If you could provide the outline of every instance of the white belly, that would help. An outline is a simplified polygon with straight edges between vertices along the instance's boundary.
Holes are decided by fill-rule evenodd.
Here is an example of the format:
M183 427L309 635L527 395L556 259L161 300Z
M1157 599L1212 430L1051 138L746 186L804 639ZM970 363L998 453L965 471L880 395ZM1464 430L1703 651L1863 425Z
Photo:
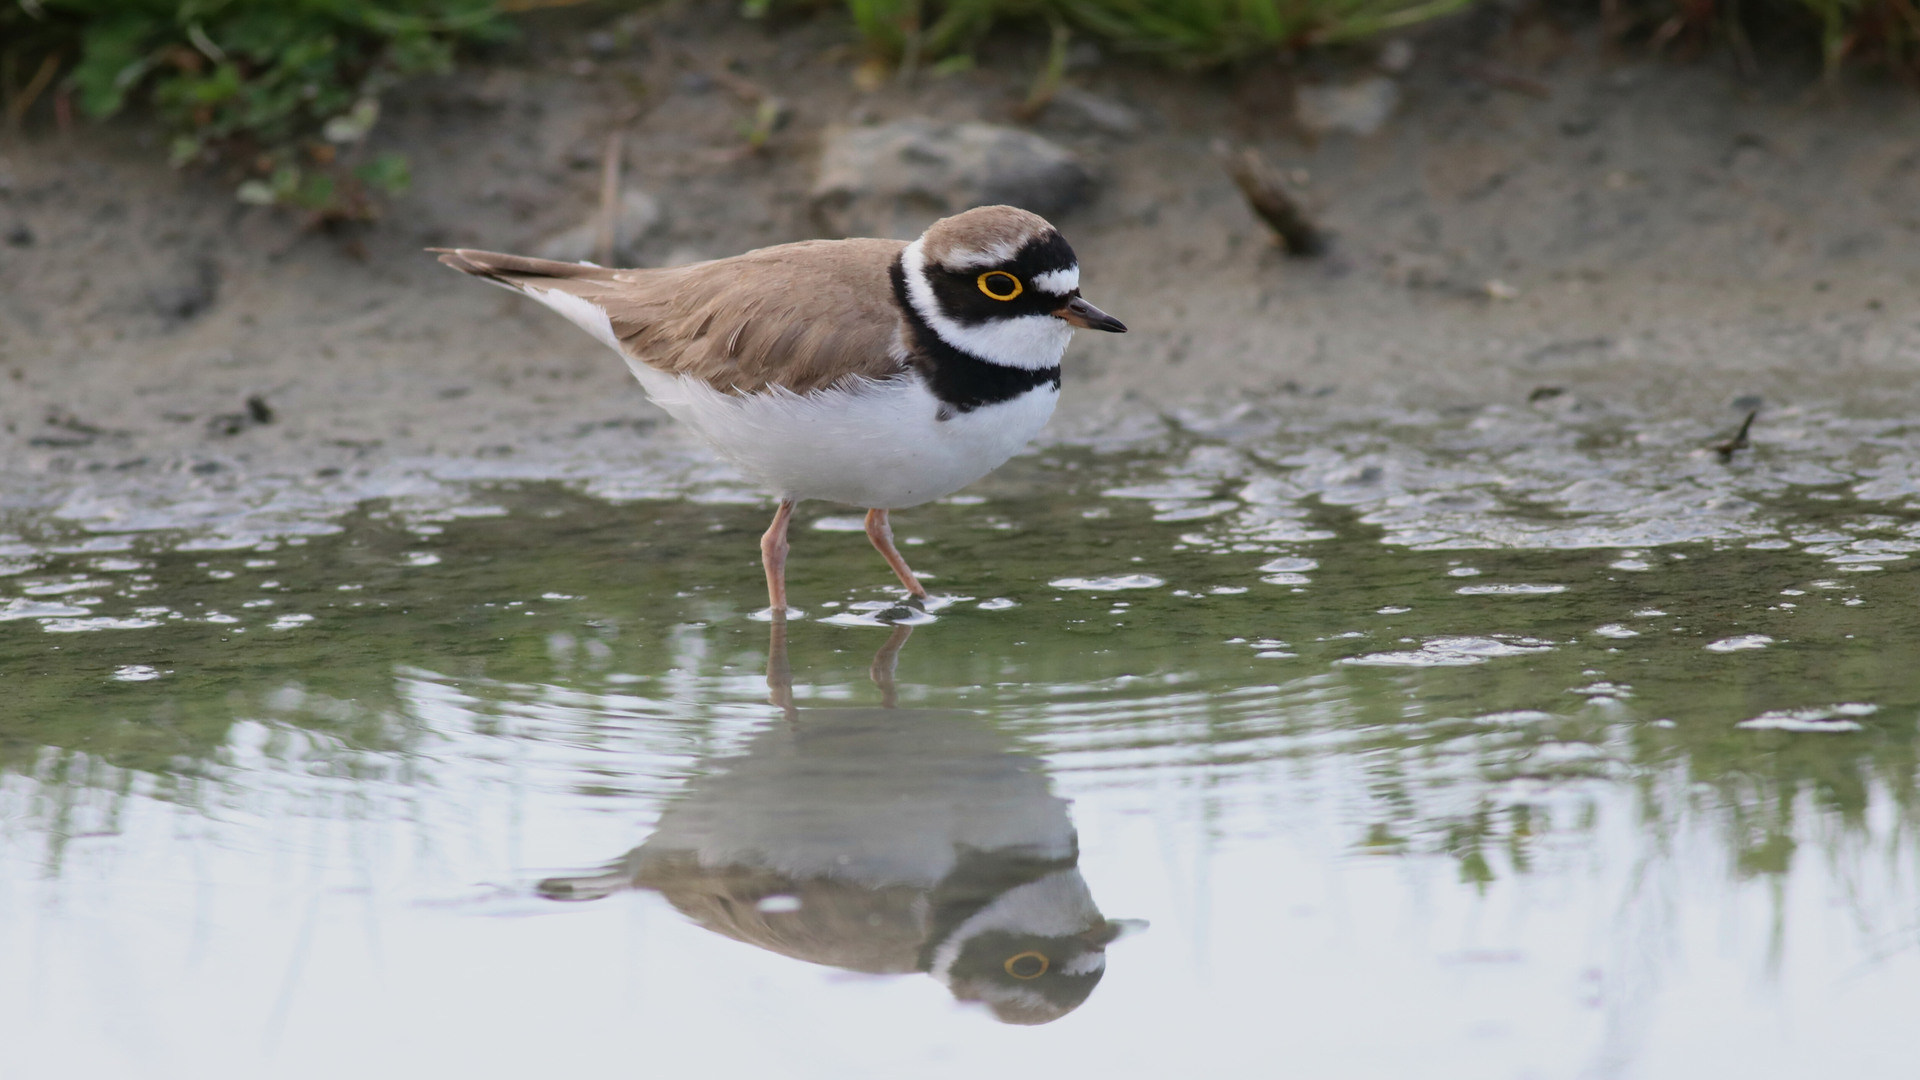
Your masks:
M709 445L782 498L823 500L868 508L892 509L913 506L947 495L986 475L1024 447L1047 424L1058 398L1058 388L1043 385L1015 399L938 419L943 405L916 375L863 383L853 390L831 390L802 395L783 390L741 395L722 394L700 379L666 374L629 360L629 366L654 402L698 433Z

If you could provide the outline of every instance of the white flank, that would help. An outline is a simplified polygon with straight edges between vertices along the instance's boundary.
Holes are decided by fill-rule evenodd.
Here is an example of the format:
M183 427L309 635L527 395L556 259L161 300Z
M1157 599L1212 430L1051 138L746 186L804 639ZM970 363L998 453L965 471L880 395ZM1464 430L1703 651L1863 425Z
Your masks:
M654 402L694 430L719 453L783 498L825 500L859 507L893 509L915 506L949 494L986 475L1024 447L1049 419L1059 396L1057 389L1047 384L1009 401L938 419L943 406L919 377L911 375L800 395L780 389L750 394L725 394L701 380L657 371L630 357L627 363Z
M624 352L614 334L607 314L602 308L585 299L557 289L541 289L528 286L524 290L526 294L541 302L590 334L597 340L624 356Z
M1058 365L1071 337L1073 326L1051 315L1025 315L969 326L953 320L941 310L926 277L923 242L917 239L901 253L910 304L944 341L950 345L988 362L1023 370L1043 370Z
M1080 269L1076 266L1050 271L1035 275L1032 279L1032 284L1040 291L1056 296L1067 297L1080 287Z

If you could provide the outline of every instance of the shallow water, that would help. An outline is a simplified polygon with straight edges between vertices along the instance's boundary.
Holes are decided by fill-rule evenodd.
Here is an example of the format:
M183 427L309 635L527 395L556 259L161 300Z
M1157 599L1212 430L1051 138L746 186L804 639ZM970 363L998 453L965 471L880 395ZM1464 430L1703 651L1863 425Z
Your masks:
M599 1074L967 1076L1012 1068L1094 1075L1521 1077L1907 1075L1906 1005L1920 989L1916 816L1915 521L1895 472L1822 421L1800 424L1806 445L1720 462L1692 430L1587 426L1547 413L1450 417L1280 443L1257 416L1187 425L1144 454L1061 449L1018 463L971 494L895 518L906 554L949 602L898 628L884 567L836 509L803 511L790 584L805 617L779 628L757 618L760 508L709 497L611 503L548 485L494 484L427 505L396 497L315 530L64 534L35 517L0 542L0 1038L11 1076L335 1076ZM1883 424L1888 463L1906 429Z

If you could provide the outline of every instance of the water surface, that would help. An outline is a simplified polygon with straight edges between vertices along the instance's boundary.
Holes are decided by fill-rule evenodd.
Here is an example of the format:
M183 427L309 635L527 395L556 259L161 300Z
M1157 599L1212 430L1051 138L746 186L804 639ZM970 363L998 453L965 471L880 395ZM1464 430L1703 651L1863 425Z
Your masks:
M1905 1075L1904 1007L1920 989L1920 881L1915 881L1916 526L1878 457L1837 473L1838 434L1805 453L1723 463L1682 430L1620 438L1526 414L1491 426L1469 415L1423 429L1261 444L1177 431L1150 455L1056 450L954 500L897 516L905 553L947 603L898 627L889 574L839 510L809 507L796 537L790 584L805 617L779 627L757 618L759 506L701 497L610 502L542 484L493 483L433 506L378 500L318 531L78 533L23 519L0 548L0 1033L13 1077L374 1075L979 1076L984 1070L1091 1075L1534 1077Z

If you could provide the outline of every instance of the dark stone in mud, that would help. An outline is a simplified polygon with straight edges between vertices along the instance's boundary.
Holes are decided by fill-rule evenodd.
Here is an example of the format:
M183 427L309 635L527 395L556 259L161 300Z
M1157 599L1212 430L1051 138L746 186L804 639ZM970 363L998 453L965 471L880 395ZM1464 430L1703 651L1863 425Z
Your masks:
M207 419L206 426L209 434L216 437L233 437L252 427L273 423L275 412L262 395L254 394L245 398L245 412L224 413L215 415Z
M918 118L871 127L830 129L826 134L812 199L819 222L834 234L913 238L934 218L984 204L1007 203L1050 217L1071 209L1088 198L1094 183L1089 172L1070 151L1045 138L1016 128L980 123L943 124Z
M1046 108L1046 120L1068 130L1093 131L1120 138L1130 138L1139 134L1144 126L1140 114L1130 106L1115 99L1104 97L1071 87L1066 87L1057 92Z
M217 437L230 437L238 435L249 427L248 417L241 413L225 413L210 417L206 424L208 434Z
M184 322L202 314L212 306L217 298L220 276L218 268L210 258L200 258L179 266L163 281L148 288L147 300L155 312L170 320Z

